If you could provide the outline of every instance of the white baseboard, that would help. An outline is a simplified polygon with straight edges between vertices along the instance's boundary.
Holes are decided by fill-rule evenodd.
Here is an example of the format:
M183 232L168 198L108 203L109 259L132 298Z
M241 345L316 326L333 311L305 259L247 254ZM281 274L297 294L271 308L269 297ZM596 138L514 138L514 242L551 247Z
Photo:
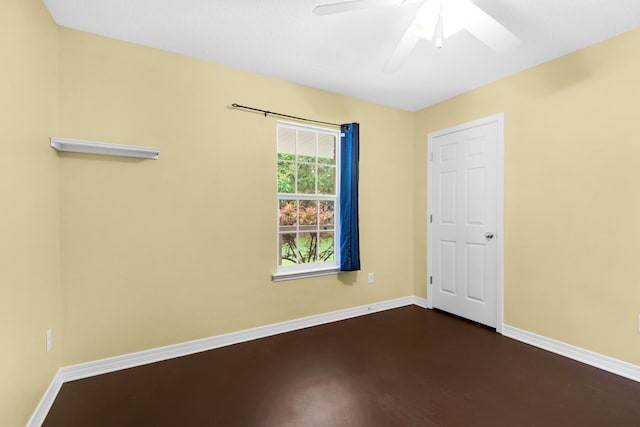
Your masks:
M292 320L192 341L167 346L69 366L61 368L63 382L75 380L174 358L231 345L287 332L324 324L381 311L410 305L414 304L414 297L406 297L397 299L380 302Z
M636 381L640 382L640 366L636 365L578 347L533 333L507 325L503 325L502 334L505 336L563 356L595 367L630 379Z
M427 299L421 297L413 296L413 304L420 307L425 308L429 308Z
M57 395L63 383L59 369L46 391L27 424L25 425L28 427L37 427L41 426Z
M401 298L345 309L254 328L163 347L123 355L64 367L59 370L26 427L37 427L41 425L63 383L89 377L183 356L287 332L347 319L395 308L412 305L422 306L424 299L412 296Z

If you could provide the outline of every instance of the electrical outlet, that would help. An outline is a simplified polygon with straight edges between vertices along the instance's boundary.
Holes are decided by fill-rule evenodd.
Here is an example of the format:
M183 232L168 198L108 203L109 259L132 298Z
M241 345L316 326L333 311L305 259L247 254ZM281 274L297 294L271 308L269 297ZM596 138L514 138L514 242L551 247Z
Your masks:
M373 284L374 282L374 274L375 273L372 272L368 273L368 282L369 284Z
M49 328L46 333L46 351L48 352L51 350L52 346L52 330Z

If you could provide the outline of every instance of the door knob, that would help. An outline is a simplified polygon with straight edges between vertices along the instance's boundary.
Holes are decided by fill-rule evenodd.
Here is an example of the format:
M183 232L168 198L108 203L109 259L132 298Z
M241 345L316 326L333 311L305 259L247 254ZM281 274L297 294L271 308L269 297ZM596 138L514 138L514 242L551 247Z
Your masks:
M494 236L494 233L492 232L486 232L484 235L487 240L491 240Z

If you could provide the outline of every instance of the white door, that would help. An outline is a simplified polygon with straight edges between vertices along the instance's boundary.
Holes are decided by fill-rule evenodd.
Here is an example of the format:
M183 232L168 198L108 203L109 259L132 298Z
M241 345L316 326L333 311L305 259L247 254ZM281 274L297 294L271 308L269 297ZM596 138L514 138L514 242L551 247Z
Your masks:
M498 115L435 133L429 135L429 288L428 297L431 306L492 327L502 323L502 167L503 115Z

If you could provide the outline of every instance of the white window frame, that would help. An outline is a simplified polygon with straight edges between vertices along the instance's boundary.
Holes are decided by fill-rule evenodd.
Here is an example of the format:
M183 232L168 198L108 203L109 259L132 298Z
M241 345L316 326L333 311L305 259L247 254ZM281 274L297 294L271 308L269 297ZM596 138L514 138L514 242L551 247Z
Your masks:
M276 127L276 144L277 142L277 133L280 128L284 128L314 132L334 136L336 141L335 188L335 195L313 194L315 195L292 193L276 193L276 257L277 273L272 275L273 281L279 281L338 273L340 269L340 229L339 225L340 215L340 130L315 126L311 126L279 120ZM334 224L333 228L334 238L334 261L287 265L279 265L280 253L280 239L279 208L281 199L310 200L334 200ZM278 161L276 155L276 179ZM316 168L318 164L316 159Z

